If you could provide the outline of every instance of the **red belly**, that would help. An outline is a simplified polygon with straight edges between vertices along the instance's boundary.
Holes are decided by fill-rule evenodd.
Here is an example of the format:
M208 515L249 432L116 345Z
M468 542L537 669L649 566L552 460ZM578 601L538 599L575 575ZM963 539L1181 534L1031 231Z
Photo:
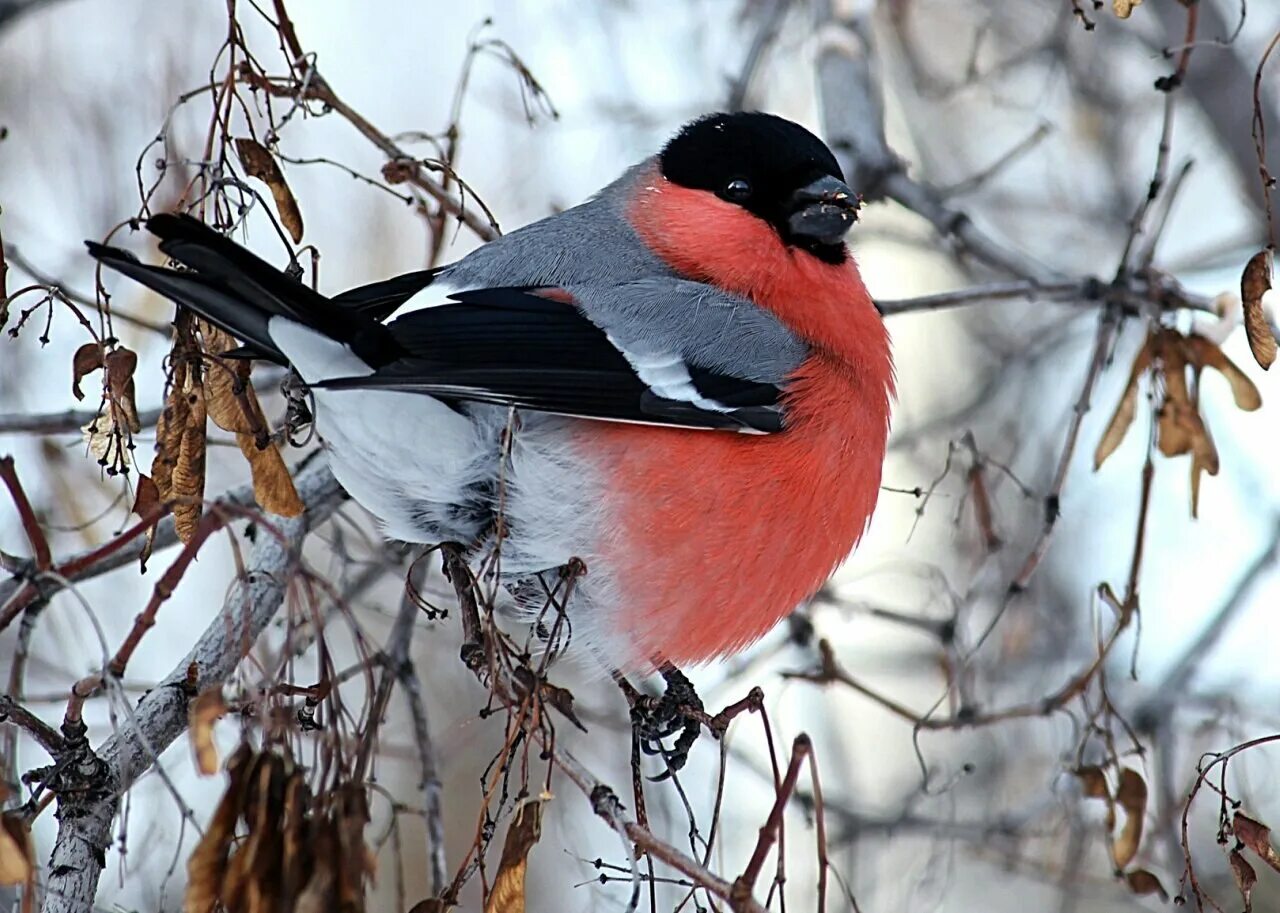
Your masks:
M595 423L583 429L584 455L601 470L611 494L601 560L618 583L619 605L608 607L616 642L631 644L629 657L610 657L621 666L639 671L662 659L677 664L697 663L730 653L752 643L816 591L853 548L866 527L877 498L887 429L884 389L865 385L848 367L830 356L816 355L803 366L789 389L787 430L768 436Z

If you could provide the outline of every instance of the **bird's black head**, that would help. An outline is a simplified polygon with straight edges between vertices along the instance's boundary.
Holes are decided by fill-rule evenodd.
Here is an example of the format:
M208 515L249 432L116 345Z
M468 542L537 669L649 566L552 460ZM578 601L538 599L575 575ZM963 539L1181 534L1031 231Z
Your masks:
M799 125L774 115L755 112L711 114L687 124L666 146L659 157L662 176L678 185L712 192L722 199L746 209L774 227L786 243L805 250L829 263L842 263L848 255L842 239L857 218L858 198L844 183L842 172L833 154L820 139Z

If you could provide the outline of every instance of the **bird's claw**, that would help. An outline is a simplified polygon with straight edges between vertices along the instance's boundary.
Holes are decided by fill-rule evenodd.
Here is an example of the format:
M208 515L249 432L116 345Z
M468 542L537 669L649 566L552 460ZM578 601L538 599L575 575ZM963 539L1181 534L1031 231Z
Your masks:
M667 687L661 698L639 697L633 702L631 713L632 722L641 750L648 755L661 755L667 764L667 770L649 779L656 781L666 780L684 767L701 730L701 720L705 716L703 704L692 684L685 675L673 667L666 667L661 671ZM676 736L674 744L668 749L661 740Z

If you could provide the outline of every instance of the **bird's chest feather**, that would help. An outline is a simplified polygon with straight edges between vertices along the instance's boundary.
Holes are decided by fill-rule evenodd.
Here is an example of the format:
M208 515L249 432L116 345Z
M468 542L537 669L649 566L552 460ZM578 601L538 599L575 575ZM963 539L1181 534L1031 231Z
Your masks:
M602 424L583 429L585 444L611 492L600 559L617 582L618 603L613 621L634 648L633 662L660 657L676 663L698 662L731 652L758 638L819 587L859 540L874 507L879 487L885 430L884 415L859 406L864 391L842 366L817 357L806 364L795 383L791 422L786 432L768 437Z
M706 239L706 202L682 199L685 190L655 183L661 189L638 203L631 220L642 236L677 271L736 292L773 311L810 344L813 352L788 382L786 431L767 436L591 423L580 428L582 451L596 465L610 494L600 555L617 585L618 606L609 607L615 634L629 642L634 666L659 658L678 663L697 662L729 653L757 639L817 589L851 550L865 530L878 495L893 385L887 335L851 260L837 267L786 249L768 226L731 206L722 216L733 225L736 244L726 250L725 239Z

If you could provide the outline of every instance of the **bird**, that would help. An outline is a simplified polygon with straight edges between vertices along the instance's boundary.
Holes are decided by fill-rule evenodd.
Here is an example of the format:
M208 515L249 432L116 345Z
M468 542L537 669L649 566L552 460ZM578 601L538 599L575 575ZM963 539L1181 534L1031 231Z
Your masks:
M387 537L419 544L456 543L475 566L497 548L496 583L515 606L531 613L570 566L579 569L562 608L571 628L571 643L620 674L650 674L723 659L756 641L815 593L855 548L876 508L896 386L889 335L845 240L861 206L830 149L808 129L772 113L738 112L702 115L585 202L496 238L448 266L410 273L327 297L187 214L156 214L145 222L174 266L149 265L120 249L87 242L100 263L161 294L242 341L235 354L290 366L311 391L316 429L338 482L378 519Z

